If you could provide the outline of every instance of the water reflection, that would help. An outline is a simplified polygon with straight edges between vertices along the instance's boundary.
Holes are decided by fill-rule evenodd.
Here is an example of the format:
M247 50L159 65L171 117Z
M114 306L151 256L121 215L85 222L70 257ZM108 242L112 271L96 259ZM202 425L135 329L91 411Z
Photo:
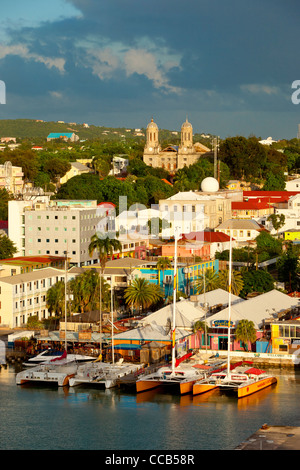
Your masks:
M270 387L248 397L240 399L227 396L216 389L202 395L174 395L169 392L156 389L138 394L116 388L107 390L100 388L83 385L76 387L61 387L38 384L29 384L17 386L15 382L15 369L11 367L0 371L0 412L3 425L0 429L0 445L2 449L15 448L22 449L45 448L51 444L51 449L63 448L68 449L192 449L232 449L266 423L273 425L300 425L296 412L298 406L300 390L300 373L279 371L277 385ZM59 422L60 434L53 436L54 426ZM23 421L28 431L20 433L20 425ZM39 436L38 442L31 436ZM59 436L64 436L63 444ZM34 404L35 413L31 413Z

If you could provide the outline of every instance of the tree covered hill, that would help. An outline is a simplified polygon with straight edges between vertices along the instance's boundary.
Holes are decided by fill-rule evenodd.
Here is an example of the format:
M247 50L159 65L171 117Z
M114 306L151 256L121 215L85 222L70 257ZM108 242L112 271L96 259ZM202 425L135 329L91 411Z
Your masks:
M139 132L132 128L115 128L104 126L98 126L89 124L89 127L85 127L84 124L52 121L44 121L29 119L8 119L6 120L0 120L0 137L14 137L19 140L30 139L36 142L46 140L47 136L52 132L56 133L61 132L73 132L78 136L80 140L99 140L104 142L109 141L114 141L132 139L139 141L144 141L146 137L146 129L142 128ZM180 131L175 131L164 129L160 129L160 141L169 144L178 144L180 140ZM194 134L194 140L202 143L210 148L213 136L208 134L206 138L199 134Z

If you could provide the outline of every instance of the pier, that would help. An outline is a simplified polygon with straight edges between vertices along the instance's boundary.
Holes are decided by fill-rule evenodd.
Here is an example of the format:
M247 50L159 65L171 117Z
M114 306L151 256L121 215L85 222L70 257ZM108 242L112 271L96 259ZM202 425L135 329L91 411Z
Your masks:
M245 441L240 444L235 450L300 450L300 427L288 426L271 426L264 424L259 430L252 435Z

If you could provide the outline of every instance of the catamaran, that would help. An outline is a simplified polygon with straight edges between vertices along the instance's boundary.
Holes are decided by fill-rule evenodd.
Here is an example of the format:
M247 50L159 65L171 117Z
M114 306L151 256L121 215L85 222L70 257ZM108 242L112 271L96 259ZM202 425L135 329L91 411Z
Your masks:
M28 361L23 363L23 366L28 367L34 367L40 364L45 363L56 360L67 359L67 362L72 362L76 361L78 363L86 362L91 361L95 361L95 357L93 356L81 354L66 354L66 350L62 351L58 351L54 349L48 349L28 359Z
M193 384L198 380L204 377L208 372L208 370L203 368L198 368L196 365L186 364L176 360L176 342L175 338L176 330L176 312L177 268L177 236L175 233L174 271L173 284L173 307L171 339L172 339L172 361L171 366L165 366L161 367L155 372L140 377L136 382L136 392L142 392L161 387L165 387L174 389L181 394L191 393L193 389ZM217 362L210 365L210 372L211 372L221 367L220 361Z
M231 316L231 287L232 265L232 237L230 233L229 267L229 291L228 314L228 342L227 365L227 370L216 372L205 378L194 383L193 388L193 395L205 393L218 388L223 391L232 393L239 398L244 397L259 391L276 383L277 383L277 378L257 368L249 367L249 366L238 369L239 363L232 367L230 364L230 338Z

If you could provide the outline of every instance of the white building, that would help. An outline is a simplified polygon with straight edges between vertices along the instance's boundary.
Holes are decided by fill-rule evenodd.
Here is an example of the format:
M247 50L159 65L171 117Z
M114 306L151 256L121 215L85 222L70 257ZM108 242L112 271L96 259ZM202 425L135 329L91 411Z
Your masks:
M283 214L285 218L284 225L279 229L278 234L282 233L289 230L300 229L300 193L290 197L286 206L287 207L276 207L274 211L275 214ZM262 223L266 229L270 231L273 235L277 234L277 230L273 228L272 222L267 220L267 217L265 217L259 221Z
M221 232L230 236L231 235L236 241L238 245L242 246L247 244L247 242L252 241L265 229L253 219L229 219L218 226L215 230L217 232Z
M18 250L15 256L25 256L47 254L45 255L63 256L67 250L71 264L79 266L92 264L98 261L97 251L90 258L88 248L92 236L97 232L97 225L101 217L97 208L97 201L78 201L54 200L50 201L46 196L38 196L32 200L24 201L9 201L8 212L8 236L15 244Z
M300 193L300 178L297 178L286 182L286 187L284 188L288 191L299 191Z
M45 268L26 273L0 278L0 325L10 328L20 327L26 324L29 317L36 315L40 321L49 317L50 315L46 305L46 300L47 290L57 282L65 280L65 274L64 270L53 268ZM71 279L68 274L67 281ZM76 276L72 273L72 277Z

